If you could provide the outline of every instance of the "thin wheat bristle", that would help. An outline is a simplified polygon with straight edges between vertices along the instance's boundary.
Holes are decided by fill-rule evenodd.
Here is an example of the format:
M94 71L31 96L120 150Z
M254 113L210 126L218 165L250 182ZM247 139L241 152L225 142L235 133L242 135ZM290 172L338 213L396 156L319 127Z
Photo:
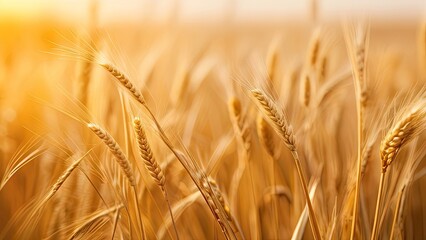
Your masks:
M257 118L257 128L259 139L264 148L270 156L274 157L275 155L275 144L274 142L272 130L268 122L264 119L262 115L259 114Z
M163 191L164 191L165 179L165 177L162 170L160 166L154 157L152 151L150 147L144 130L141 124L140 118L139 117L135 117L133 123L135 131L137 138L138 146L140 154L149 173L157 184L158 184Z
M145 105L145 100L139 90L137 90L133 84L127 76L116 68L116 67L109 63L101 63L100 65L118 80L131 94L137 101L143 105Z
M387 169L395 159L399 152L402 147L414 137L418 134L424 125L426 117L426 112L424 109L424 104L417 106L409 113L405 116L392 127L388 132L385 137L382 141L380 147L380 155L382 163L382 173L386 172Z
M111 135L106 131L97 125L93 123L89 123L88 126L108 147L112 154L115 156L118 163L122 169L129 181L131 186L135 186L137 184L136 183L132 168L130 164L130 163L117 143Z
M295 140L292 128L287 122L283 115L278 110L278 109L271 99L264 94L262 90L258 89L254 89L250 91L254 97L260 105L262 109L262 111L268 118L271 122L273 127L278 134L283 139L286 146L291 152L296 150Z

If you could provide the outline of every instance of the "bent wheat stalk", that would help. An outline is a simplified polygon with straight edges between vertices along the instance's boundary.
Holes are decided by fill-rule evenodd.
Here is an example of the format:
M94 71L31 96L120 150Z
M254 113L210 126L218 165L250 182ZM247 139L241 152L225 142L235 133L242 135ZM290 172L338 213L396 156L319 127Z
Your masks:
M277 106L274 103L262 90L258 89L252 89L251 92L257 103L260 107L261 111L270 122L276 132L280 137L283 141L285 145L290 151L293 157L299 177L302 186L305 199L306 200L309 212L309 218L313 233L315 239L320 240L321 236L318 224L316 217L310 198L305 176L303 172L296 147L294 135L292 128L288 123L282 112L278 110Z
M145 239L146 237L144 228L142 218L140 211L138 200L136 188L136 182L132 167L131 167L130 163L117 143L111 135L106 131L97 125L93 123L89 123L88 126L107 146L111 152L114 156L128 180L133 189L135 205L136 205L138 214L137 214L140 227L142 234L142 238Z
M135 117L133 123L137 139L139 151L142 158L146 167L154 181L155 181L160 188L167 203L169 212L171 217L176 237L179 240L179 237L172 211L170 205L167 192L165 186L165 177L163 172L160 166L154 157L147 139L145 132L143 128L139 117Z

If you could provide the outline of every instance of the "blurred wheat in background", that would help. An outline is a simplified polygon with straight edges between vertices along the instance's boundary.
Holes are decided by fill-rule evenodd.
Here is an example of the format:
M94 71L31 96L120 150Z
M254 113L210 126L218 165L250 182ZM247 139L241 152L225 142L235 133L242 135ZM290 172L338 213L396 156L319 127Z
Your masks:
M195 1L122 1L121 5L112 1L0 1L0 80L0 239L373 239L426 239L426 88L426 4L421 1L403 1L354 4L352 9L340 1L206 1L205 6Z

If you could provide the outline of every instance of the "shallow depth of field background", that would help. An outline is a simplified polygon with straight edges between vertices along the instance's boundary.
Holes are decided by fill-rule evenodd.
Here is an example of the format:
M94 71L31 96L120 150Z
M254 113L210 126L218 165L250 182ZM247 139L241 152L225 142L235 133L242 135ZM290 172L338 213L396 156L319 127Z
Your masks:
M64 1L0 1L0 239L109 239L137 239L138 225L133 193L114 158L107 148L86 126L90 121L98 124L108 131L120 145L133 167L137 181L137 196L147 239L176 239L165 199L140 158L132 126L132 117L141 116L154 155L164 171L167 191L180 239L225 239L215 218L189 176L163 142L149 116L116 80L94 62L89 77L84 77L85 54L92 46L128 76L143 96L176 148L183 152L186 148L205 174L214 179L244 239L314 239L305 209L305 201L291 155L278 136L273 133L275 157L268 155L259 137L257 122L260 112L247 90L266 83L277 104L283 108L294 130L299 153L309 186L316 189L312 200L323 239L349 239L353 191L357 165L357 122L356 99L345 29L355 29L360 23L368 33L367 78L368 105L365 111L365 143L372 146L361 183L356 239L370 239L375 210L380 172L379 145L397 112L424 92L426 77L426 3L422 1L282 1ZM380 214L379 239L388 239L393 228L396 239L426 239L425 134L421 134L401 151L388 172ZM239 99L251 145L247 156L228 108L231 98ZM54 183L72 163L88 153L51 199L39 205ZM317 65L310 69L307 65L311 42L316 33L320 35ZM307 72L312 74L309 105L305 103L302 80ZM398 195L403 185L404 189L403 201L396 225L393 223ZM331 81L335 82L322 103L318 98ZM244 166L239 183L235 182L234 176L240 166ZM121 204L126 206L115 211L104 212ZM15 172L10 171L21 162L27 162ZM82 78L90 83L82 90Z

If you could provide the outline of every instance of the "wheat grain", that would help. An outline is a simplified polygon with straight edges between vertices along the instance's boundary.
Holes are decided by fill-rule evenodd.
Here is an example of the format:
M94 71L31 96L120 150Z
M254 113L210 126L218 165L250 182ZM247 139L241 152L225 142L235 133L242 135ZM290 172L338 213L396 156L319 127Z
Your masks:
M293 132L292 127L288 125L287 121L283 115L283 114L279 112L276 106L271 99L264 94L262 90L258 89L253 89L255 90L251 90L252 95L257 99L257 102L261 105L261 109L271 122L274 129L279 135L283 140L287 148L291 151L295 151L296 147L295 140Z
M371 239L374 240L378 237L378 217L380 210L382 199L382 194L384 186L385 175L388 168L395 160L402 147L404 146L424 129L426 121L426 113L425 109L426 103L425 99L422 99L409 108L409 111L401 115L399 120L394 123L385 136L382 141L380 147L381 168L381 172L379 184L379 189L376 204L375 214Z
M424 103L415 106L414 109L400 120L394 124L392 128L388 132L382 141L380 147L380 154L382 166L382 172L384 173L391 164L396 158L401 148L405 145L412 139L419 134L420 130L422 130L424 126L426 116L426 112L424 108Z
M132 168L129 161L128 160L117 143L110 134L97 125L93 123L89 123L88 126L108 147L111 152L115 157L118 163L123 171L129 182L131 186L135 186L137 184L136 183Z
M131 94L137 101L143 105L145 105L145 100L140 92L134 85L126 75L113 65L110 63L100 63L100 67L101 66L119 81Z
M144 162L145 166L156 183L158 184L162 191L164 191L165 179L163 172L160 166L154 157L148 142L145 132L143 128L139 117L135 117L133 123L137 139L140 154Z

